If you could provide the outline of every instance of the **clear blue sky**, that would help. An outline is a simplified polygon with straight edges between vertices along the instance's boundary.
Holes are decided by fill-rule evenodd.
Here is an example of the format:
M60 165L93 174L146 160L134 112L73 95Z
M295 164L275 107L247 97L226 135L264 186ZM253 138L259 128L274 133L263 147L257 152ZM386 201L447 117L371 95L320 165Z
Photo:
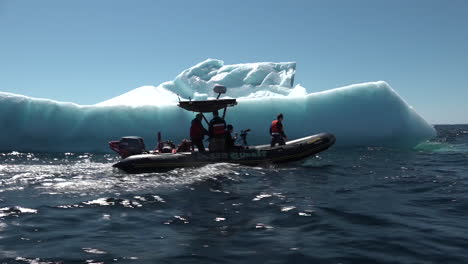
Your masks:
M222 59L227 64L266 61L297 61L296 83L300 83L310 91L320 91L361 82L385 80L411 105L431 123L468 123L468 0L426 0L361 0L349 1L277 0L235 1L205 0L138 1L94 0L67 1L59 0L0 0L0 91L83 104L94 104L116 96L143 85L155 85L171 80L183 70L208 58Z

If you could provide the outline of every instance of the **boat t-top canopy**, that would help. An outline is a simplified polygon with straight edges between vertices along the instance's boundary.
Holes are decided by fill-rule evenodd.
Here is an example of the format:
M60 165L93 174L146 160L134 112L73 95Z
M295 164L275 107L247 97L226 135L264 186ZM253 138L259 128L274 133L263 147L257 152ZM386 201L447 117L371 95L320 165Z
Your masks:
M226 87L222 85L216 84L213 89L214 92L219 94L215 100L191 101L193 100L185 101L179 101L178 106L186 110L196 112L203 113L207 113L217 111L221 109L224 109L223 119L224 118L227 107L231 107L237 105L236 99L219 99L220 95L226 93Z
M215 99L215 100L193 101L179 101L178 106L186 110L196 112L204 113L208 113L223 109L237 105L236 99Z

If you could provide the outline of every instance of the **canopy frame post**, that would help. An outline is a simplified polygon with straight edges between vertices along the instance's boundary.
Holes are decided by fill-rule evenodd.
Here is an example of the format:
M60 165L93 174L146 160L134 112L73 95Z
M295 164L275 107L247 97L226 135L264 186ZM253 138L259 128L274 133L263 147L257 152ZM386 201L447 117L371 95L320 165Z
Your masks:
M209 127L209 122L202 112L200 112L200 113L207 124Z
M222 119L224 120L226 115L227 107L228 106L224 107L224 109Z

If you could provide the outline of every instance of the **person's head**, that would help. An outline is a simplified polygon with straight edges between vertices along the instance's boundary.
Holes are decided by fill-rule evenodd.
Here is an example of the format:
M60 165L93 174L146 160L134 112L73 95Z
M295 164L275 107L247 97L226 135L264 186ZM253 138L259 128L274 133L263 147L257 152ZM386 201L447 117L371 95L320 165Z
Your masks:
M277 115L277 120L282 121L283 119L283 114L281 113Z
M218 117L219 115L219 113L216 109L214 112L213 110L213 115L214 117Z
M228 124L227 127L227 131L232 132L233 130L233 126L230 124Z
M196 119L200 121L202 121L203 117L203 115L199 113L199 114L196 115Z

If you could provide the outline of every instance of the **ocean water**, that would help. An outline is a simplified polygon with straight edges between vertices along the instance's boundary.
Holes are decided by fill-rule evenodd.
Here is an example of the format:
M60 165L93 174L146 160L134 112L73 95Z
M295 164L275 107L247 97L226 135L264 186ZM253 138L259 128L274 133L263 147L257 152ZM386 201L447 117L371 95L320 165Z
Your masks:
M468 263L468 125L449 126L436 126L438 137L411 150L380 148L334 148L301 162L279 166L263 167L248 167L226 164L215 164L191 170L184 169L163 173L129 175L112 169L111 165L119 159L113 154L69 153L0 153L0 263Z

